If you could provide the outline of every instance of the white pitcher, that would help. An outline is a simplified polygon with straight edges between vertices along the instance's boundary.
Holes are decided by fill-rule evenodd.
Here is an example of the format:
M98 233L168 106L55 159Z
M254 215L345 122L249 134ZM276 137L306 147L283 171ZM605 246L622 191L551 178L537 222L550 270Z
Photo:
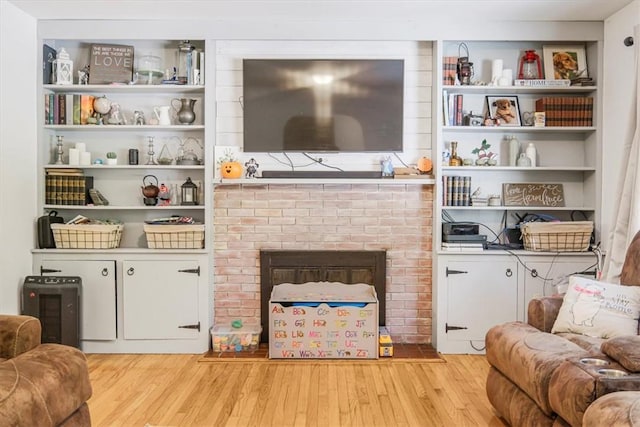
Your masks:
M155 107L153 108L154 114L157 120L158 120L158 124L163 126L167 126L171 125L170 106L161 106L159 107Z

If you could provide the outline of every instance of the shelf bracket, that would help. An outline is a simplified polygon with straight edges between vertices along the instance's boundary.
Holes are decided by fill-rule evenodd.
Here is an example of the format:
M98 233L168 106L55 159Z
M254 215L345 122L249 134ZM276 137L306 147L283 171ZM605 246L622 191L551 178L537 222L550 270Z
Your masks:
M468 327L458 326L449 326L447 322L445 325L445 333L447 333L450 331L460 330L464 330L468 329Z

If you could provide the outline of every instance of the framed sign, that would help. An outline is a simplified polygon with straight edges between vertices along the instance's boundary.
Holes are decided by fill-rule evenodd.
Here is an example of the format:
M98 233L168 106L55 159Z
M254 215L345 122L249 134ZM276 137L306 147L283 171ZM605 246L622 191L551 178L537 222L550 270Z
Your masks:
M563 184L558 183L548 184L528 183L504 183L502 186L504 206L521 206L544 207L565 207Z
M134 58L134 47L126 45L104 44L91 44L91 51L89 77L89 84L103 84L122 83L127 84L132 82Z

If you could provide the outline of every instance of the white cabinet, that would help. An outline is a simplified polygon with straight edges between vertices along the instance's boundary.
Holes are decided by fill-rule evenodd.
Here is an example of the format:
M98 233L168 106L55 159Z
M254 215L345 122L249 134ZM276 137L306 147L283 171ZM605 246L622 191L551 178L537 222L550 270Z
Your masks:
M123 267L124 339L197 339L199 331L207 326L200 323L198 296L200 269L197 261L132 261L124 260Z
M54 260L44 257L36 268L40 270L33 273L37 274L63 276L79 276L82 280L80 307L81 322L80 335L80 341L103 340L113 340L117 339L116 306L116 268L115 261L111 260Z
M84 352L91 353L200 353L208 350L210 341L209 328L211 323L210 296L208 285L208 255L171 252L163 255L137 251L86 251L77 254L72 250L57 250L53 252L35 251L33 274L48 274L62 276L80 276L82 280L81 319L81 345Z
M446 291L446 320L444 326L447 341L463 343L481 350L484 346L484 337L488 329L493 325L513 320L517 317L517 299L518 295L517 278L517 262L513 260L478 260L473 261L453 260L446 263L445 269Z
M439 254L437 271L438 285L435 290L434 299L436 307L435 324L435 346L441 353L483 353L485 348L485 334L492 326L509 321L526 321L528 303L532 298L552 295L563 291L571 274L586 274L593 273L596 259L592 254L573 254L562 257L554 255L499 254L495 252L485 255L459 255Z

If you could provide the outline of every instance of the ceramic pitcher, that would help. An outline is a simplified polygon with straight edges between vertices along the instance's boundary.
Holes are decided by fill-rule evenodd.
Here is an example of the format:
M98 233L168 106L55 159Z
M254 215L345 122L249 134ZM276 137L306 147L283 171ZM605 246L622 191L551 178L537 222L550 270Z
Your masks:
M195 120L194 105L197 99L183 98L175 98L171 100L171 104L176 112L178 120L181 124L192 124Z
M157 120L159 125L168 126L172 124L171 122L170 111L170 106L161 106L159 107L155 107L153 108L154 114Z

